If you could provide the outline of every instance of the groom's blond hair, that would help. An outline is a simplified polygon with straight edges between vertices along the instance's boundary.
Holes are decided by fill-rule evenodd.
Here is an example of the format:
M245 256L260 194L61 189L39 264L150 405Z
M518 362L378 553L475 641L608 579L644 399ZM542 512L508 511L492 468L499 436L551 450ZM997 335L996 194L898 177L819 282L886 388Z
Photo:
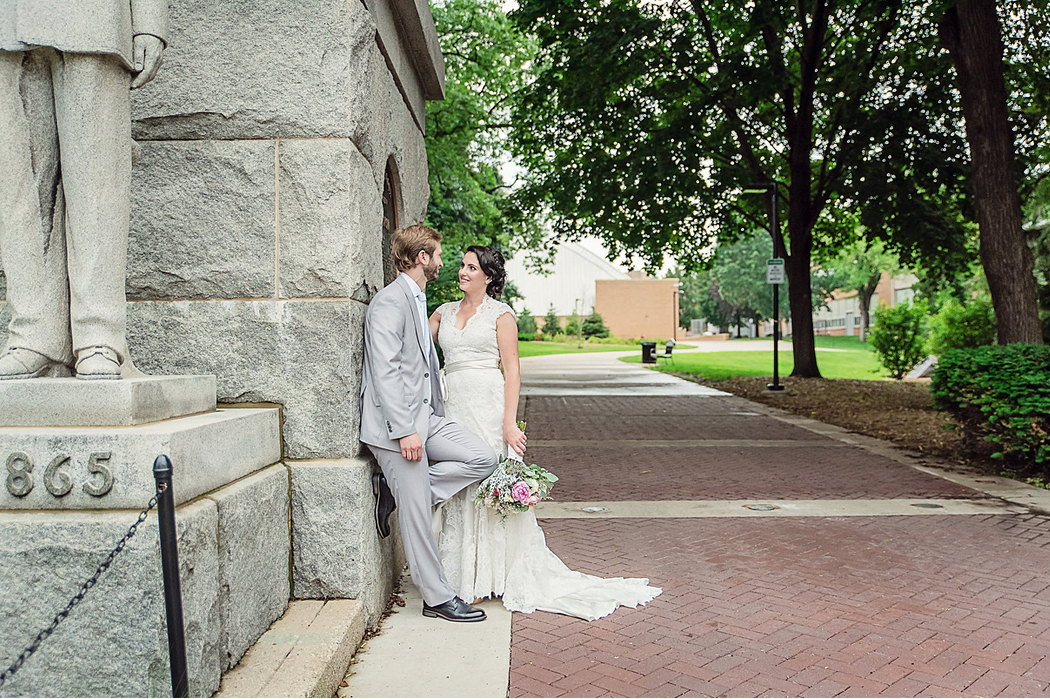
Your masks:
M393 234L391 249L391 254L394 266L401 272L406 272L415 267L419 252L424 251L432 256L443 237L441 233L431 227L421 224L414 224L397 230Z

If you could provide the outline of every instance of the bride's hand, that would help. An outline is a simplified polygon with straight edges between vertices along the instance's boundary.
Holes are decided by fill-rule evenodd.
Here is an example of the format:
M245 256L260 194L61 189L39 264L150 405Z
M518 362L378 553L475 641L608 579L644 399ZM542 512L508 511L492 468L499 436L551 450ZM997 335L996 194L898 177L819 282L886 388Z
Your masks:
M516 424L511 423L504 426L504 441L509 446L517 453L523 456L525 452L527 439L525 434L522 430L518 428Z

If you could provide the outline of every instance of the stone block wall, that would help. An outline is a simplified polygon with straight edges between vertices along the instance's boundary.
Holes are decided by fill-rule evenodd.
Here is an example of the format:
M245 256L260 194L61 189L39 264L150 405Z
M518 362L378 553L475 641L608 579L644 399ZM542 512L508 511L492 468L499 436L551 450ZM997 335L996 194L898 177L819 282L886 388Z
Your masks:
M172 0L172 38L161 76L135 95L133 133L142 150L133 178L132 224L128 268L129 344L136 366L150 373L213 373L219 378L219 402L270 402L284 405L284 455L291 459L348 458L359 456L357 403L364 307L382 284L382 187L388 167L397 173L399 218L404 221L422 220L429 191L422 133L379 48L375 18L361 2L265 0L253 3Z
M363 322L367 303L384 282L382 244L384 179L395 182L396 218L403 223L423 220L429 192L418 86L405 95L417 77L411 70L398 77L392 65L411 66L407 56L388 61L377 20L384 22L397 7L325 0L264 0L248 3L172 0L172 38L159 79L134 95L133 133L142 150L134 175L128 276L130 352L137 366L148 373L200 373L217 375L219 403L269 403L282 405L284 458L303 487L292 487L292 521L297 533L293 584L296 597L362 598L370 624L377 621L401 566L394 542L377 540L372 522L371 457L358 441ZM318 521L338 524L318 529Z
M235 665L250 645L285 611L289 596L289 470L280 463L176 509L190 696L210 696L218 689L221 673ZM156 513L150 515L91 592L4 687L4 696L171 696L171 687ZM68 601L134 521L137 512L112 510L56 513L0 511L0 578L6 587L0 598L0 618L4 619L5 646L15 639L31 640Z

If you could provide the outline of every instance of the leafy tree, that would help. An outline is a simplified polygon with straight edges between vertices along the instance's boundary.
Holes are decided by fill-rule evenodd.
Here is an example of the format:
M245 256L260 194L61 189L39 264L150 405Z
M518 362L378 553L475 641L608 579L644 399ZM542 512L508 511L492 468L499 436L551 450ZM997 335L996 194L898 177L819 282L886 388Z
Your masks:
M609 337L609 329L605 325L602 316L592 309L592 313L582 321L581 332L584 337L596 337L605 338Z
M720 297L717 283L713 281L712 273L709 269L691 274L678 268L668 275L679 279L680 287L679 305L680 317L680 325L688 328L692 319L705 319L711 324L723 329L731 325L737 315L737 310Z
M576 336L580 334L581 330L580 322L581 322L579 314L574 309L572 313L567 319L564 330L564 334L568 336Z
M855 208L868 162L880 159L887 132L895 136L895 175L903 181L922 175L924 187L912 186L913 192L946 192L923 207L897 205L894 230L914 230L905 224L921 218L924 232L905 241L940 239L950 251L959 216L945 204L962 185L954 157L963 147L957 133L943 122L942 102L951 101L950 88L922 73L929 66L914 58L915 37L928 32L919 10L892 0L834 4L819 0L805 6L762 0L746 4L690 2L652 3L641 0L523 0L517 17L539 40L538 70L517 111L516 147L532 174L522 199L526 205L549 208L558 235L598 234L614 253L637 253L657 268L665 250L673 250L682 264L696 270L716 236L727 241L766 223L768 200L738 196L742 184L775 181L787 231L773 232L785 258L794 331L794 376L819 376L813 334L810 270L814 246L836 248L854 231L816 224L836 210Z
M528 341L536 339L537 327L535 319L531 312L527 308L523 308L522 312L517 316L517 327L519 340Z
M890 373L893 378L900 380L914 367L926 357L926 326L927 308L924 300L914 304L908 303L900 303L890 307L882 304L876 312L875 325L870 334L870 343L879 361Z
M965 306L953 299L946 303L931 321L931 332L930 349L933 354L942 357L949 351L955 349L970 349L996 343L996 321L991 303L985 299L975 299Z
M833 272L840 291L848 292L857 291L860 308L861 322L860 342L865 342L870 323L869 312L871 301L884 272L896 273L900 268L896 255L888 250L881 240L869 241L859 240L840 251L838 255L826 264Z
M561 325L554 306L551 302L547 313L544 318L544 324L542 330L545 335L552 336L561 332Z
M513 250L534 246L540 235L535 219L523 213L508 192L511 184L504 181L500 166L505 157L504 143L510 124L508 98L522 87L528 75L525 67L534 55L534 42L508 19L499 2L492 0L447 0L433 7L434 18L446 65L445 100L427 103L425 139L429 172L430 200L425 222L442 232L445 266L439 279L428 287L428 301L434 305L461 297L456 273L463 251L471 244L493 244L508 257Z
M1050 176L1042 180L1029 197L1026 204L1026 216L1029 223L1026 232L1033 241L1033 250L1035 257L1035 274L1044 342L1050 343Z
M717 284L719 297L739 310L740 314L753 320L757 337L759 320L773 317L772 296L772 286L766 282L767 261L772 253L768 235L757 234L729 245L720 245L716 250L711 272L712 279ZM787 293L780 293L779 315L782 320L791 316Z
M1042 343L1031 251L1023 236L1021 210L1016 178L1014 135L1011 126L1003 59L1004 50L995 0L957 0L944 14L939 24L940 37L950 53L955 66L973 167L972 180L981 240L980 252L996 312L999 343Z
M674 267L668 272L667 277L679 279L679 326L689 328L692 320L706 317L701 306L701 294L707 295L709 284L705 286L699 275L684 272L680 267ZM714 322L712 319L708 318L709 321Z
M1044 342L1050 343L1050 224L1038 232L1035 244L1036 258L1036 275L1038 286L1038 296L1040 304L1040 319Z

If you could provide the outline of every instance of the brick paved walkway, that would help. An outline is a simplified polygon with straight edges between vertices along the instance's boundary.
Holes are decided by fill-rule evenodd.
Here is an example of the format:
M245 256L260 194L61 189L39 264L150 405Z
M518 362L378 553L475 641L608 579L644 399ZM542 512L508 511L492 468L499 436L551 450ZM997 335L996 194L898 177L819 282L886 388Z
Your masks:
M1035 515L938 515L772 518L542 519L549 546L571 567L593 574L648 577L665 592L646 607L620 610L594 623L546 613L513 614L510 685L512 696L1050 696L1050 517ZM547 446L530 450L530 455L562 477L554 496L563 501L632 500L983 498L981 493L776 419L738 400L716 397L529 397L524 406L530 440L617 440L612 447ZM723 440L736 446L633 448L623 440ZM802 440L816 444L792 448L738 446L739 439Z

